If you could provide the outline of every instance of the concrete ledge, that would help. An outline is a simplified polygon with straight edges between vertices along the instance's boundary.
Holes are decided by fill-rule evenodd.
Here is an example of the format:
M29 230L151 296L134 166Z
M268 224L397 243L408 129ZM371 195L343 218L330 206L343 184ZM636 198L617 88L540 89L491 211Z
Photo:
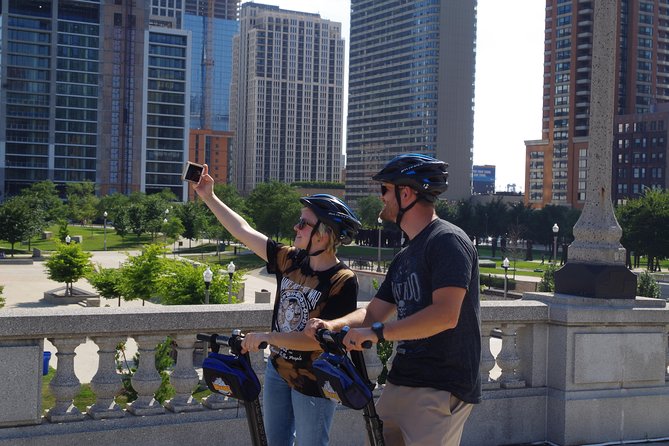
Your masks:
M0 259L0 265L32 265L35 261L31 258L2 258L4 259Z

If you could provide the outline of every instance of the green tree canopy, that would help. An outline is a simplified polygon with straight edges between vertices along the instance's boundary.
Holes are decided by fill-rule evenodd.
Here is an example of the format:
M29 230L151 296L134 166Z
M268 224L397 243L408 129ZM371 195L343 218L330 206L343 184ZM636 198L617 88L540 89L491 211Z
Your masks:
M383 204L378 196L368 196L357 200L357 215L364 227L370 229L378 227L378 222L379 214L383 206Z
M246 202L248 210L259 231L271 237L278 239L282 236L287 237L292 237L293 233L293 226L299 218L300 212L302 205L299 201L300 196L293 187L284 183L280 183L276 181L260 184L251 192Z
M95 184L89 181L77 183L68 183L66 186L66 192L68 207L68 215L71 220L80 222L84 225L94 219L97 215L97 204L99 199L95 195Z
M623 230L622 243L626 248L634 251L638 254L645 254L648 258L648 265L651 270L655 264L655 259L669 257L669 192L651 189L647 189L639 199L630 200L624 205L617 207L617 214L618 220Z
M205 285L203 276L206 266L202 265L197 266L183 261L167 261L164 272L159 281L158 293L161 303L168 305L187 305L202 304L205 299ZM220 304L229 303L229 278L227 273L221 274L215 272L209 290L209 304ZM239 280L233 276L233 292L238 291L239 287Z
M122 278L119 289L124 299L128 301L139 299L143 301L157 296L158 287L158 283L162 274L164 273L165 261L162 256L163 251L163 247L155 244L145 246L141 254L137 256L130 257L122 269Z
M91 271L86 278L102 297L110 299L117 299L120 307L120 300L122 296L121 285L123 270L118 268L105 268L99 267L96 269Z
M57 282L64 282L66 285L65 295L72 295L72 284L85 276L92 271L93 266L90 260L91 254L83 251L80 245L75 243L67 244L63 244L59 243L56 250L45 263L48 278Z
M48 180L31 184L29 187L22 190L20 196L29 202L31 206L41 209L45 215L45 221L48 223L54 222L65 217L65 206L62 201L55 183Z
M20 197L13 197L0 206L0 239L10 242L13 258L14 252L14 247L16 243L26 239L30 236L34 228L28 223L34 215L33 209L31 209L29 204Z

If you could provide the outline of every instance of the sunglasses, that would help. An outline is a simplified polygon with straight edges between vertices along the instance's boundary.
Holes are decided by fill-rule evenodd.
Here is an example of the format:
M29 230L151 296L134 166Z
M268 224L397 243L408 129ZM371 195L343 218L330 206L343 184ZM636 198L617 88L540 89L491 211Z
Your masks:
M384 196L388 191L389 190L388 187L382 184L381 184L380 188L381 192L381 196Z
M304 229L305 226L314 227L314 225L303 218L300 218L296 224L295 226L300 230Z

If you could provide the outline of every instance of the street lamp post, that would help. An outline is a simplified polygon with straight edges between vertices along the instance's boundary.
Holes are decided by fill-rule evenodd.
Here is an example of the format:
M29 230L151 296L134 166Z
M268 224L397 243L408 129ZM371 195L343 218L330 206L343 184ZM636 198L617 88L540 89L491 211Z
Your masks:
M555 223L552 228L553 236L553 246L553 262L556 263L557 259L557 239L559 230L559 226Z
M227 267L227 271L229 276L229 298L228 303L232 303L232 281L234 273L236 268L232 260L230 262Z
M502 265L505 271L504 282L504 298L508 297L507 296L508 286L508 270L510 262L509 262L508 258L504 258Z
M203 278L205 285L205 305L209 305L209 290L213 277L213 273L208 265L206 269L203 273Z
M104 229L104 233L103 250L106 251L107 249L107 219L108 215L107 211L104 211L103 215L104 219L103 227Z
M379 217L377 221L379 225L378 230L378 237L377 258L377 272L381 272L381 265L380 267L381 259L381 239L382 223L382 219Z
M166 257L166 253L167 237L167 225L168 221L167 218L164 218L163 221L163 229L162 227L164 238L164 244L163 251L164 257Z

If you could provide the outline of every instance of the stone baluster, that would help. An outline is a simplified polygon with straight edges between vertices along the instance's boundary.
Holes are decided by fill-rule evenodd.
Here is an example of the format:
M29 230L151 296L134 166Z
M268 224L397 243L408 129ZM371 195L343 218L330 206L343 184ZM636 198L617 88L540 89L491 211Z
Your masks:
M96 396L96 400L95 404L87 408L87 412L93 419L120 418L125 416L125 413L115 401L115 397L123 386L121 376L117 373L115 361L116 346L126 339L119 337L93 337L93 341L98 345L98 369L91 381L91 387Z
M371 349L367 349L363 350L363 354L368 375L369 379L375 384L383 369L383 365L379 358L377 351L377 346L378 345L374 344Z
M144 335L136 338L140 360L138 369L131 378L132 385L138 395L137 399L128 405L128 412L139 416L147 415L162 414L165 410L163 406L154 398L154 394L159 388L161 384L161 376L155 368L155 356L157 344L165 340L165 336L158 336Z
M525 381L521 379L520 368L521 361L517 349L517 330L523 326L519 324L502 324L502 348L497 358L497 363L501 369L501 375L499 381L502 388L520 388L525 387Z
M176 395L166 403L166 407L173 412L182 412L202 410L202 406L192 395L193 389L197 386L199 379L198 375L193 366L193 356L195 340L195 336L191 334L180 334L173 337L176 343L177 355L177 361L174 369L170 376L170 382L175 389Z
M490 371L495 367L495 359L491 351L491 332L494 326L490 324L482 324L481 329L481 353L480 372L482 387L484 390L500 388L500 384L490 377Z
M55 376L49 385L49 387L56 400L54 407L48 410L45 417L51 422L57 423L82 420L85 416L73 404L73 400L80 390L80 382L74 371L74 365L75 349L87 340L84 338L57 338L48 340L58 349L56 354L58 362Z

